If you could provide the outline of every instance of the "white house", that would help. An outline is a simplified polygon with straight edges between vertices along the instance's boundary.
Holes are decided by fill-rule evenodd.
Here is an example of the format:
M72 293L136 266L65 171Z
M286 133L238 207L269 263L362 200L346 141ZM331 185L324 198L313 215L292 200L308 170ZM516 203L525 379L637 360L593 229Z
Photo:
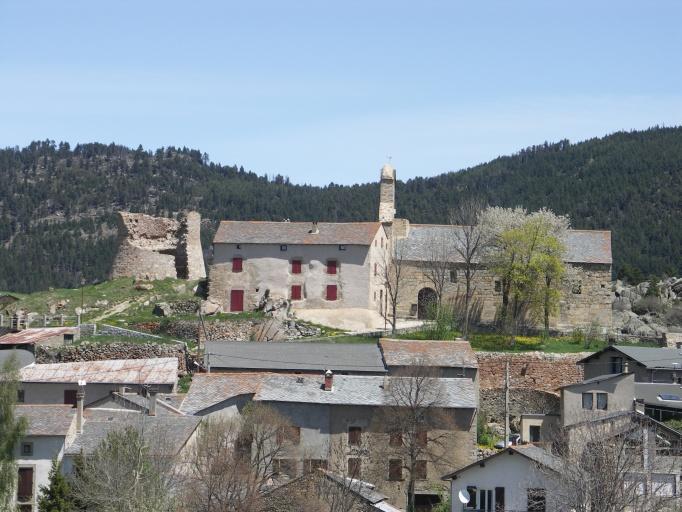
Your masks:
M442 478L451 481L452 512L474 511L487 512L512 511L517 512L546 512L558 510L553 500L552 491L557 481L554 475L558 475L561 465L560 459L542 448L529 444L507 448L447 475ZM468 497L468 503L461 502Z

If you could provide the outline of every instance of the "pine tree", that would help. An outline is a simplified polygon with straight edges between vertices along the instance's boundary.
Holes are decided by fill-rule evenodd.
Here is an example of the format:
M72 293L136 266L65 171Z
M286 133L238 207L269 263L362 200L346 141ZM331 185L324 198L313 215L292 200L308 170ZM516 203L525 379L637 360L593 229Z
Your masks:
M40 494L38 500L39 512L73 512L77 510L74 504L69 483L61 471L59 462L54 458L49 475L49 486L40 486Z

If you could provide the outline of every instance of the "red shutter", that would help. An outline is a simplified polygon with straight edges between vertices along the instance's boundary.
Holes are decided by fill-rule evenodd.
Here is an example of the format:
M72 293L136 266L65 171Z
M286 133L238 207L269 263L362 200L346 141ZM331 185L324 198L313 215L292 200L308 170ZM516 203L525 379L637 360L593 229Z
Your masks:
M28 502L33 500L33 468L18 468L18 480L17 497L19 502Z
M337 263L335 260L331 260L327 262L327 273L330 274L336 274L337 272Z
M243 307L244 291L242 290L231 290L230 297L230 312L239 312L243 311Z
M234 257L232 261L232 272L241 272L242 270L242 265L243 259L240 257Z
M291 299L294 300L301 300L302 296L302 289L301 285L292 285L291 290Z
M75 390L64 390L64 404L72 405L74 408L77 404L77 391Z
M292 274L300 274L302 269L302 264L301 260L292 260Z
M335 285L327 285L326 290L326 299L330 301L333 301L337 300L337 286Z

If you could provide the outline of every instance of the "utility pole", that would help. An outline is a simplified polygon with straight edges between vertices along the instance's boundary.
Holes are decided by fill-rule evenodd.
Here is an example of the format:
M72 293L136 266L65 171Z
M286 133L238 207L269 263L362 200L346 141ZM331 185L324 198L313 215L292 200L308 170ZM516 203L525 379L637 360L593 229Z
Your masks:
M509 364L509 358L507 358L505 366L505 384L504 388L505 394L505 449L509 444L510 433L509 426L509 389L510 385Z

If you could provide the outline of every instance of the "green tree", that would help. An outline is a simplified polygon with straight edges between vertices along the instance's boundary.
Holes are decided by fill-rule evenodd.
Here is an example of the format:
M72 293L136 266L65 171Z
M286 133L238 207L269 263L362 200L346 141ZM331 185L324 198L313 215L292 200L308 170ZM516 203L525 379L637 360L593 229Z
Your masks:
M16 416L15 409L19 386L18 366L15 357L10 357L0 369L0 510L9 510L13 499L17 472L15 461L15 451L17 444L24 435L26 427L26 418Z
M75 512L77 509L74 502L69 483L61 471L60 463L54 458L49 475L49 484L46 486L41 486L38 501L38 507L40 512Z

